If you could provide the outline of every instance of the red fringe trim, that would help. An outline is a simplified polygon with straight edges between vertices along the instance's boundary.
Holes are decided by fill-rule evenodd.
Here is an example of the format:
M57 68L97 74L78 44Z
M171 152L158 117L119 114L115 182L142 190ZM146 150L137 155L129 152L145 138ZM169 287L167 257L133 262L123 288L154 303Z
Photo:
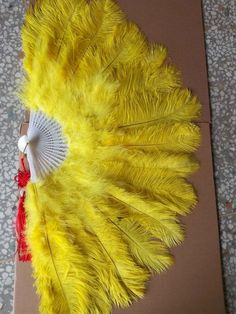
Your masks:
M28 245L25 237L26 219L26 214L24 205L25 197L25 191L21 190L23 193L20 197L18 205L17 213L16 218L16 225L17 245L17 249L19 261L28 262L26 261L31 261L31 254L30 254ZM24 158L21 158L22 171L19 168L17 176L16 175L15 180L18 184L18 188L20 189L24 189L29 181L30 177L30 173L25 167L24 162Z

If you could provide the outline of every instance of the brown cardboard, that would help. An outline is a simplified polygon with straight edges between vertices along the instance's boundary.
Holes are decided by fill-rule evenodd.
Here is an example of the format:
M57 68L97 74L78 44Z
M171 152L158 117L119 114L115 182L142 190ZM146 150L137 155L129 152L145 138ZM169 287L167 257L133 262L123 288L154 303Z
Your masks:
M26 263L16 261L15 276L15 282L14 305L14 314L37 314L39 313L38 308L38 298L35 292L33 285L31 263L28 262Z
M219 246L218 228L214 186L209 122L210 116L207 77L204 42L201 9L201 0L119 0L118 2L131 20L138 24L150 40L162 43L168 47L172 59L182 72L185 85L192 89L199 98L203 105L202 115L199 120L202 134L202 143L198 154L198 158L201 164L201 169L191 179L199 196L199 204L192 214L184 219L187 231L186 240L183 245L173 250L176 261L175 266L165 273L155 277L148 286L147 293L144 299L136 303L127 309L114 309L113 314L172 314L225 314L224 304ZM30 263L25 264L16 262L15 307L14 314L38 314L38 301L33 288L33 281L31 277L31 267Z

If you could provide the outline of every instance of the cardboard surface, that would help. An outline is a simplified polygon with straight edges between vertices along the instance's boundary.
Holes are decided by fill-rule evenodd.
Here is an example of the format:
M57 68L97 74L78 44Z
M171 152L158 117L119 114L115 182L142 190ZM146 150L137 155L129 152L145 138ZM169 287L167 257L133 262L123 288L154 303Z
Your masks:
M16 262L16 266L15 271L16 275L15 282L14 308L14 314L37 314L39 313L38 308L39 307L38 302L38 298L35 292L33 285L33 280L31 276L32 274L31 263Z
M183 245L178 247L173 250L176 261L175 266L165 273L155 277L150 283L145 298L126 309L114 309L113 314L172 314L225 314L219 246L218 227L212 164L212 157L209 126L210 116L206 65L202 20L201 0L151 0L147 1L141 0L119 0L118 2L131 20L138 24L150 40L161 43L168 47L172 60L182 72L185 86L189 87L199 98L203 106L202 116L199 120L202 133L202 145L197 155L202 167L191 179L199 196L199 204L192 214L184 219L186 226L187 236ZM33 288L33 281L31 277L31 264L16 263L15 309L14 314L38 314L38 300Z

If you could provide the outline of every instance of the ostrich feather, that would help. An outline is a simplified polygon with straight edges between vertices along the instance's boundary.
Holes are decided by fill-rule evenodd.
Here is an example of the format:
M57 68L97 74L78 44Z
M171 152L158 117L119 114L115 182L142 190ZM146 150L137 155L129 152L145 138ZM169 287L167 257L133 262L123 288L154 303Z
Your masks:
M131 253L140 264L148 268L151 272L155 271L159 273L167 269L173 264L173 260L166 247L166 246L156 239L152 239L152 234L148 232L140 225L134 220L125 219L116 224L119 229L122 233L126 240L129 244L129 248Z
M22 33L23 40L25 77L21 90L21 99L30 111L40 111L49 119L55 120L61 127L61 131L67 145L67 155L59 166L38 182L30 182L26 192L27 230L26 234L32 256L33 271L37 292L40 296L40 309L43 314L87 314L110 314L113 305L125 307L144 295L146 284L153 272L160 273L172 265L173 259L168 249L184 240L184 231L179 215L186 215L195 206L197 199L193 188L187 181L188 176L199 168L193 155L199 145L200 139L199 128L192 122L199 116L200 104L190 91L182 86L180 73L175 66L166 62L167 49L161 45L149 43L136 25L128 21L118 6L111 0L38 0L27 12Z

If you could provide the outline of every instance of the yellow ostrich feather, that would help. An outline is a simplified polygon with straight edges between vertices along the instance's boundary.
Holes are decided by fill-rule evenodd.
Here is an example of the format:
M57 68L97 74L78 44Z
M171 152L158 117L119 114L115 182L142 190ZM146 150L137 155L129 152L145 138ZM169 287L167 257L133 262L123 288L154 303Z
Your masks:
M135 24L128 22L119 7L110 0L38 0L27 12L22 34L25 57L24 64L26 75L22 88L21 97L26 107L31 110L40 110L60 124L68 144L68 154L62 165L43 180L28 185L26 202L27 218L27 239L31 251L35 282L40 299L40 312L46 314L110 314L113 305L124 307L144 295L146 283L152 273L166 270L174 262L168 248L184 240L184 231L179 221L179 215L185 215L196 205L196 196L192 187L185 179L199 167L192 155L199 145L200 138L199 129L192 121L198 117L200 109L199 101L186 89L182 87L180 75L174 66L166 63L167 51L163 46L149 43Z

